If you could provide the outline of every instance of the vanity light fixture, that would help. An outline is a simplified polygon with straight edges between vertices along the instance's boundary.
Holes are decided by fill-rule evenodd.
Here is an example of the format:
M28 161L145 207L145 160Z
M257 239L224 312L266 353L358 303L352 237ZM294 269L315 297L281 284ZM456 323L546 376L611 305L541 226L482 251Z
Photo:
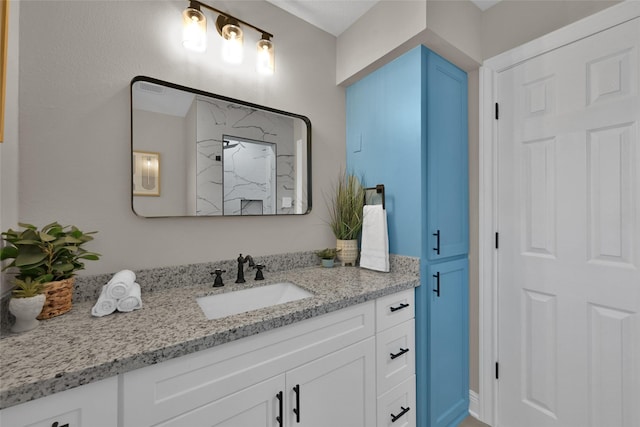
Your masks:
M257 59L256 68L259 73L270 75L274 73L275 56L273 43L271 39L273 35L249 23L196 0L190 0L189 5L183 12L183 46L188 49L203 53L206 49L206 16L201 12L202 7L211 10L219 15L215 23L217 31L224 40L222 51L223 60L229 63L238 64L243 61L243 43L244 35L241 25L252 28L262 35L257 44Z

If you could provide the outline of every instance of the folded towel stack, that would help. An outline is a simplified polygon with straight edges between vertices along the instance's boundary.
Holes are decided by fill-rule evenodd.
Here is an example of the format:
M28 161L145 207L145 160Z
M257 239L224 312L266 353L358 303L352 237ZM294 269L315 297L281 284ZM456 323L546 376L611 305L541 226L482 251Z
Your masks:
M110 281L103 287L100 296L91 311L92 315L96 317L101 317L112 313L117 310L123 312L130 312L142 307L141 294L141 289L139 284L135 282L136 277L134 272L130 270L122 270L114 275Z

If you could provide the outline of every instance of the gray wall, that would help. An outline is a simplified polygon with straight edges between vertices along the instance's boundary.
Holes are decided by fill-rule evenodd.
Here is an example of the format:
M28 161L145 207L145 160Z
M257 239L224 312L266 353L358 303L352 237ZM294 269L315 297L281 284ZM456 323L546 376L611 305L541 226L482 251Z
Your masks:
M250 56L259 34L245 33L246 63L238 67L226 66L219 58L219 39L209 17L209 51L205 54L190 53L181 47L181 13L188 3L184 1L22 1L20 14L19 171L16 201L3 191L1 204L17 202L18 218L3 219L2 228L13 227L17 219L42 225L55 220L99 232L90 248L104 255L100 261L87 263L85 274L113 272L125 268L145 268L233 258L240 252L256 256L330 246L334 240L325 220L327 216L321 198L344 165L345 108L343 88L335 86L335 38L263 1L216 2L216 6L275 34L276 74L270 77L258 76ZM240 218L145 219L134 216L130 206L130 79L137 75L146 75L215 93L308 116L313 125L313 183L316 203L311 214L298 217ZM18 142L14 140L2 145L2 160Z

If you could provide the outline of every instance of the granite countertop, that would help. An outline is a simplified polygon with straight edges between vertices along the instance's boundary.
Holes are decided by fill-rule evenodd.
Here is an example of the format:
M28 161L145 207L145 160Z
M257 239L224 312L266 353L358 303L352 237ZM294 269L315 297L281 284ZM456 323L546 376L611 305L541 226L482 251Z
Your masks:
M130 313L116 313L100 318L91 317L90 310L95 301L75 303L71 311L61 316L44 321L34 330L20 334L11 334L0 339L0 409L184 355L377 298L418 286L418 274L382 273L351 267L326 268L309 267L267 274L265 282L249 280L243 285L226 283L224 288L212 288L210 283L197 286L184 286L147 292L143 286L143 308ZM207 320L196 302L196 297L274 283L286 280L314 293L313 297L213 320Z

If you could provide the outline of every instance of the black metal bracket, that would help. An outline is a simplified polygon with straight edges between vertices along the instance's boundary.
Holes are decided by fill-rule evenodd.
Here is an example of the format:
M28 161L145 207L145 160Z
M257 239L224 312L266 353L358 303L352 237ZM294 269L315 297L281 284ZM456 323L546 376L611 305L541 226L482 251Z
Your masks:
M385 201L385 188L383 184L378 184L374 187L365 188L365 204L372 204L367 202L371 201L371 200L367 198L367 191L371 191L375 190L376 194L380 195L381 199L381 203L384 210L386 208Z
M391 418L392 422L395 422L404 415L408 412L410 411L410 407L406 407L406 408L401 406L401 412L397 415L391 414Z

